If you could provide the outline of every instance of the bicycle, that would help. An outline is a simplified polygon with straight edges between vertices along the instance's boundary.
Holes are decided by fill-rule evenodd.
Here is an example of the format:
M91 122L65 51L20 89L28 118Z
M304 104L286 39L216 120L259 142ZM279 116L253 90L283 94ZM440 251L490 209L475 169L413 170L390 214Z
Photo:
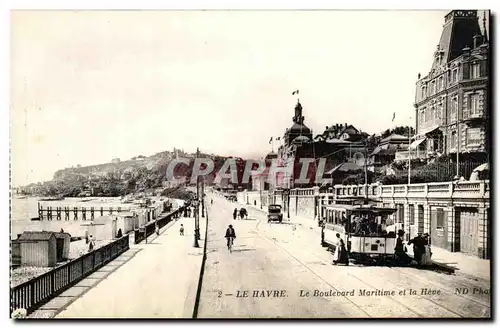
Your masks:
M231 254L232 252L232 250L234 242L234 237L228 237L228 249Z

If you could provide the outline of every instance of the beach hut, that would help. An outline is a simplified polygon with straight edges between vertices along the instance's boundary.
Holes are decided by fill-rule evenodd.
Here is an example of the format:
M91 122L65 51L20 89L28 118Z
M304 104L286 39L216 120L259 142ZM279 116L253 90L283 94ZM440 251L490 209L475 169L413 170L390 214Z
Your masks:
M25 231L17 240L20 250L22 266L29 266L50 267L55 266L57 262L68 258L70 243L70 238L69 234L63 233L59 233L48 231Z
M121 229L123 234L125 234L133 230L138 227L138 219L136 215L135 216L133 212L121 212L117 214L113 217L117 220L116 227L117 232L120 228Z
M115 238L117 230L116 226L117 220L112 216L100 216L95 219L89 223L82 224L82 227L88 232L86 233L89 237L91 235L97 241L108 240L112 240Z
M69 255L71 240L71 236L69 233L61 232L56 232L55 234L57 241L56 239L58 254L58 261L65 260L69 259Z

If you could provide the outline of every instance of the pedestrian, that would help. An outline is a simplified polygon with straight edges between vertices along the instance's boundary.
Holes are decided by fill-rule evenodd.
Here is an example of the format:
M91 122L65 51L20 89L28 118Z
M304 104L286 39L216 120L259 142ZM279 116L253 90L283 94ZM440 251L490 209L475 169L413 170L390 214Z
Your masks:
M398 264L405 265L411 262L410 258L407 254L407 249L403 242L404 231L403 230L399 230L398 232L398 236L396 240L396 245L394 250L395 252L395 258L398 263Z
M339 233L336 234L337 240L336 246L334 254L333 264L337 265L338 264L343 264L347 265L349 264L347 250L345 246L345 244Z
M233 219L236 220L238 212L237 208L235 208L233 212Z
M119 238L121 238L123 236L121 228L120 228L117 233L116 237Z
M88 252L92 252L94 248L95 244L95 241L92 235L90 235L89 238L89 247Z
M427 233L423 235L424 245L424 252L421 259L421 265L425 266L433 264L432 263L431 257L432 255L431 249L430 247L429 236Z
M415 238L411 239L408 243L408 245L413 244L414 259L415 259L420 266L422 263L422 257L425 253L425 240L422 236L422 232L419 232Z
M183 236L184 236L184 229L183 224L181 224L180 229L180 235Z
M159 223L155 223L155 231L157 236L159 236L160 232L160 230L158 224Z

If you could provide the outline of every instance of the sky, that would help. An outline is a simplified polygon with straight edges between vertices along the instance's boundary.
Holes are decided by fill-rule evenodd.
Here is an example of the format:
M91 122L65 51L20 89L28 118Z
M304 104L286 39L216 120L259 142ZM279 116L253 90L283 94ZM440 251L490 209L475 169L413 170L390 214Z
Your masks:
M150 155L177 147L193 153L198 146L202 152L227 156L258 157L270 151L269 139L279 137L291 126L297 97L291 93L298 89L306 124L315 134L322 133L326 125L348 123L368 133L378 133L398 125L413 125L415 88L418 73L427 74L431 66L433 53L439 41L446 11L14 11L11 15L11 143L12 185L24 185L33 182L50 180L56 170L72 166L106 163L115 158L126 160L138 155Z

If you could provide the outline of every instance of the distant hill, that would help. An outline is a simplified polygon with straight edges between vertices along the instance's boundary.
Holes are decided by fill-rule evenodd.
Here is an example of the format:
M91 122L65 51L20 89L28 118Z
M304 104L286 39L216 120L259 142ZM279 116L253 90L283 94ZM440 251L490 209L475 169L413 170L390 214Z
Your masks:
M164 174L169 164L176 156L175 152L163 151L148 157L142 155L134 157L130 160L86 166L61 169L55 172L53 178L54 181L65 179L76 175L90 177L104 177L112 173L120 173L119 176L128 172L133 172L142 169L146 169L150 171ZM177 176L190 176L192 171L193 161L197 155L187 153L181 150L177 150L177 155L182 158L186 158L191 160L191 164L188 168L184 165L178 165L175 171ZM216 168L220 168L228 157L219 156L217 155L200 153L200 157L207 158L211 158L214 162ZM213 177L207 177L206 182L211 183L213 179Z
M110 173L122 171L121 172L131 171L140 168L144 168L155 171L167 166L175 156L174 152L164 151L148 157L144 156L137 156L129 160L117 162L100 164L88 166L68 168L62 169L55 172L53 178L55 180L60 180L69 175L79 174L89 176L104 176ZM194 155L185 154L184 152L179 152L179 156L190 157L194 157Z

